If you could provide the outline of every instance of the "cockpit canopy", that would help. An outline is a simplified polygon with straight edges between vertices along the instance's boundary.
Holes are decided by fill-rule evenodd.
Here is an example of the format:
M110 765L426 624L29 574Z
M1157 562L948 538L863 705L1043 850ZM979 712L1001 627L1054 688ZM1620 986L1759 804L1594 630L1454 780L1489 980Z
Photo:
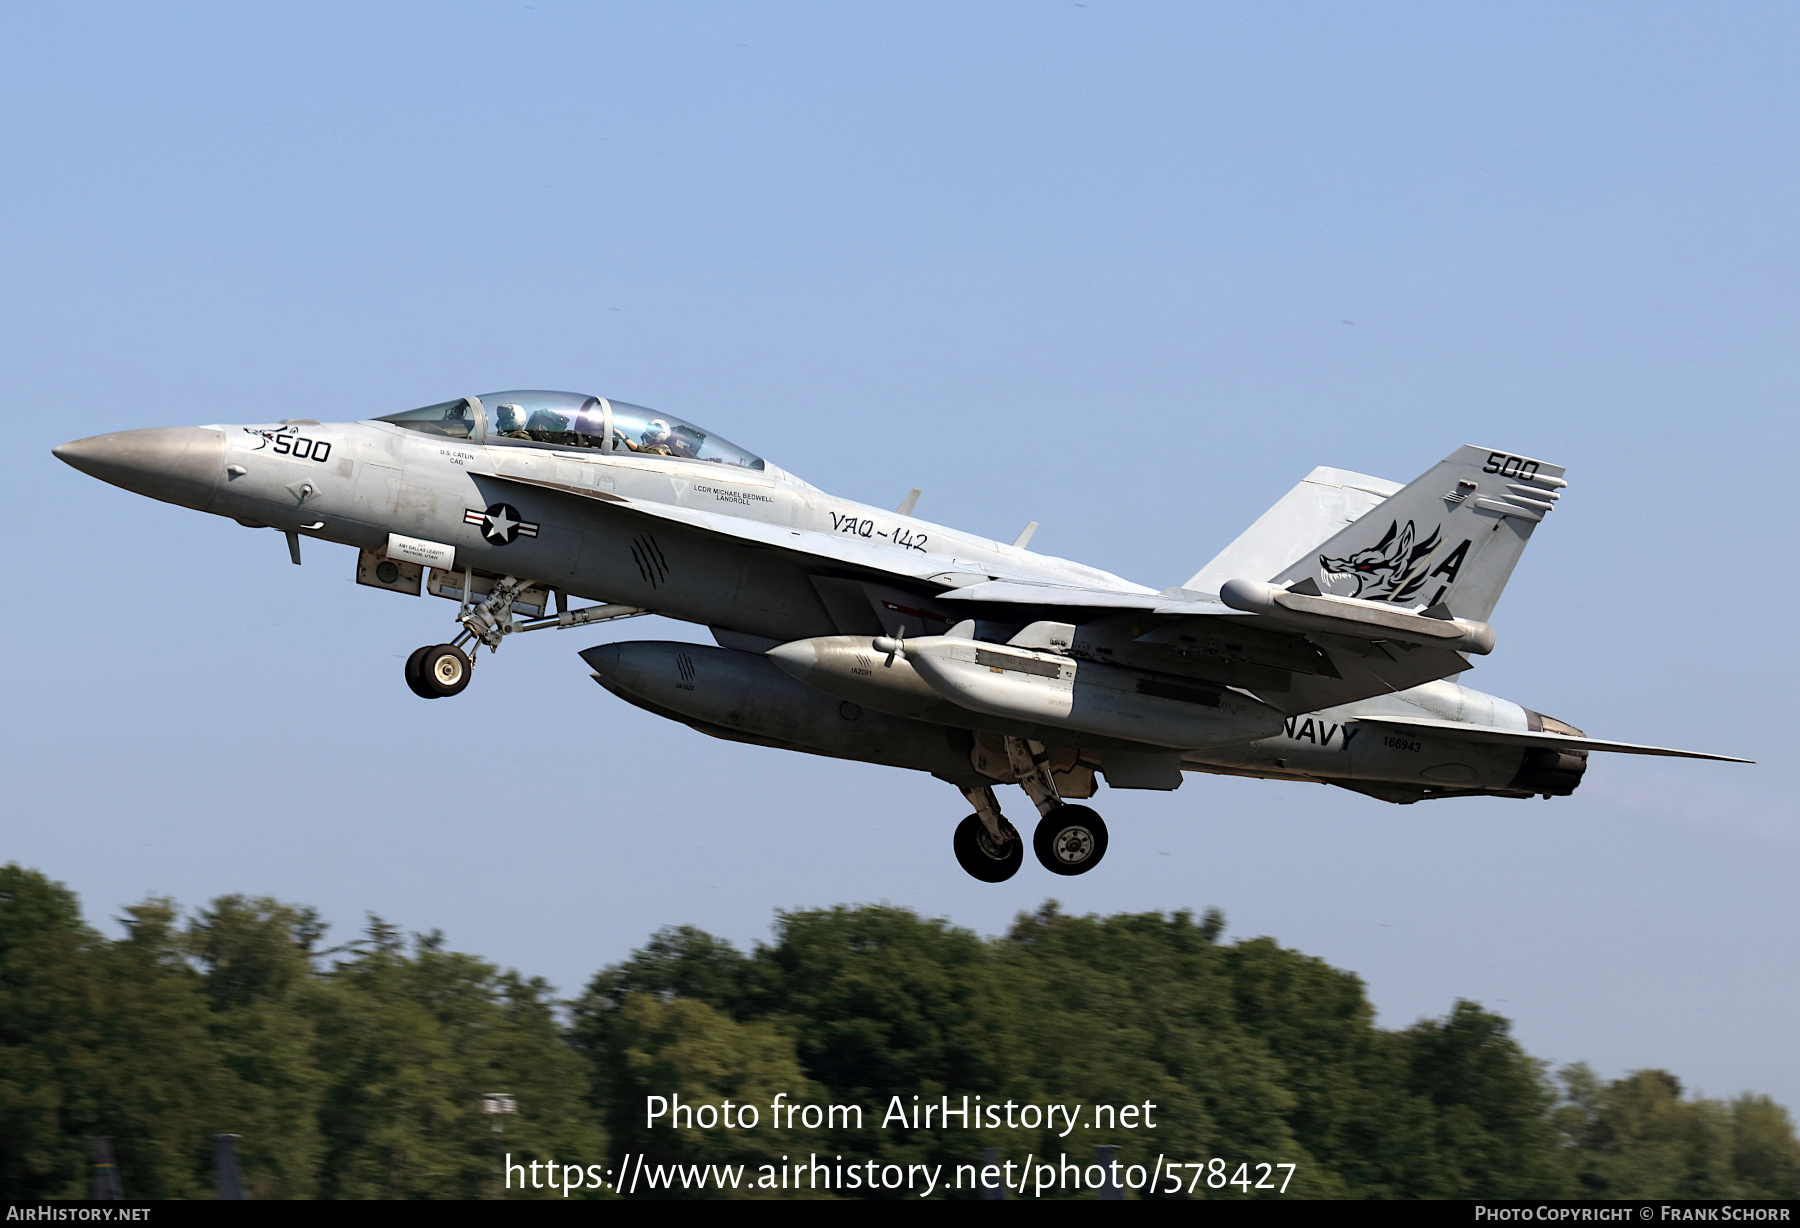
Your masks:
M483 394L479 399L486 412L486 443L516 441L565 449L591 449L604 452L647 454L762 470L765 462L718 436L674 416L627 403L575 393L536 390ZM389 415L376 420L404 428L457 439L471 439L477 426L473 406L465 399Z

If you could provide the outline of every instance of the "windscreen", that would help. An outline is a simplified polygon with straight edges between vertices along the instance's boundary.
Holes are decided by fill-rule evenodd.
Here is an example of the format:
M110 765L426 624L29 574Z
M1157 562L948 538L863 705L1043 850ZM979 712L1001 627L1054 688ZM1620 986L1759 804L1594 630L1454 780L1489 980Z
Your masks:
M465 398L429 406L382 417L375 420L424 433L458 439L470 439L474 421L473 409Z

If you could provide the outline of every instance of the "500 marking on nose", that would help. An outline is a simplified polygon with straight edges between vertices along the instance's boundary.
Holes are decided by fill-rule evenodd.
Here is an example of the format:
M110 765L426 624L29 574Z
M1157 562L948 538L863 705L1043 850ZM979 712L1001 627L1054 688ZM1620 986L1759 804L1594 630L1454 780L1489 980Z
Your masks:
M331 442L298 435L297 428L290 427L286 430L261 430L245 427L246 433L256 435L261 441L251 450L258 451L270 446L274 453L299 459L309 459L322 463L326 461L332 449Z
M330 442L322 440L316 441L304 436L292 436L281 434L272 437L273 451L278 454L291 456L298 459L311 459L318 462L325 462L331 450Z

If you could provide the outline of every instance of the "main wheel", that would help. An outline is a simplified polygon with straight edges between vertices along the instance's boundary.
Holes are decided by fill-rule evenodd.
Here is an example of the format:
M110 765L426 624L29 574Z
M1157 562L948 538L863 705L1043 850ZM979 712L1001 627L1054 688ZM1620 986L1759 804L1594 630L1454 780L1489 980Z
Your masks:
M414 694L422 698L436 698L422 687L422 664L426 654L430 652L432 646L424 646L415 650L407 660L404 669L405 680L408 687Z
M1023 840L1008 822L1003 828L1011 837L1004 845L996 847L979 815L971 814L958 825L954 835L953 846L958 862L967 873L983 882L1002 882L1013 876L1023 863Z
M1053 809L1041 819L1034 833L1034 851L1041 864L1053 873L1061 875L1078 875L1089 871L1101 861L1107 849L1108 835L1104 822L1096 812L1086 806L1064 804Z
M420 660L418 669L420 693L429 698L449 697L460 693L468 685L471 675L470 659L459 649L452 645L444 644L427 648Z

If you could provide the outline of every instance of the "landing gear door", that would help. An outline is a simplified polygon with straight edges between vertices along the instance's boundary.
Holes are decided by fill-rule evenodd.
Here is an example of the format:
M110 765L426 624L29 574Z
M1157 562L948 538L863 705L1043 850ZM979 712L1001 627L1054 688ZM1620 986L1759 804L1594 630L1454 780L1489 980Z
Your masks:
M447 570L434 567L430 569L427 591L433 595L459 601L463 598L465 589L465 572L458 570ZM550 601L550 591L543 586L532 584L521 590L512 603L514 610L531 618L542 617ZM470 601L478 601L488 596L497 582L497 578L476 573L467 577L468 594Z
M356 575L356 583L415 596L421 595L425 568L419 564L387 559L375 551L364 549L359 552Z

